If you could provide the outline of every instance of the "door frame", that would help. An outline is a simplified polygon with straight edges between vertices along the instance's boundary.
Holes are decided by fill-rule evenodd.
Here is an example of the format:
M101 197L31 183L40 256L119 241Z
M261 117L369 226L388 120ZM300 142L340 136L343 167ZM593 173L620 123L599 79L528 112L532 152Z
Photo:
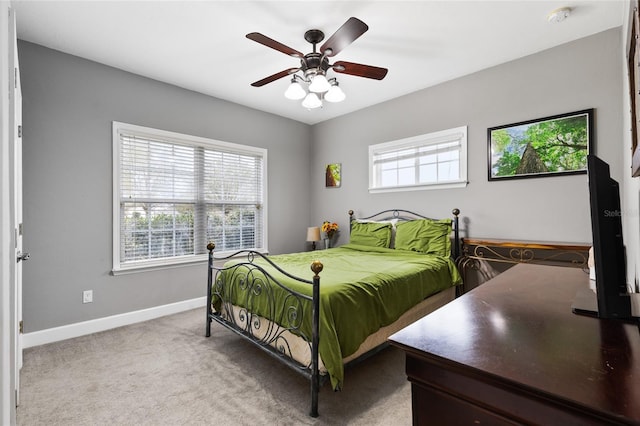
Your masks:
M22 352L22 291L23 263L29 257L22 257L20 262L17 258L23 254L23 218L22 141L22 96L17 41L17 31L15 13L10 18L10 66L14 71L12 75L14 84L10 85L10 151L13 150L13 184L14 220L13 224L14 230L14 259L16 259L13 287L14 291L15 327L16 331L14 336L15 352L15 407L19 406L20 400L20 372L23 363Z
M14 186L14 152L11 147L14 133L12 119L10 92L9 88L13 81L13 58L15 30L13 11L9 2L1 1L0 6L0 73L0 263L0 313L2 317L0 329L0 405L0 424L16 424L16 337L18 330L16 322L16 298L15 279L16 267L14 223L15 223Z

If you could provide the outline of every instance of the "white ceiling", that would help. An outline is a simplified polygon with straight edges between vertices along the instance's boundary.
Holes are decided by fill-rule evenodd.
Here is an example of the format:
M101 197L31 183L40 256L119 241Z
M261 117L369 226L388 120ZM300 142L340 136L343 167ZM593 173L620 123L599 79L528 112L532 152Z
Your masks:
M50 1L11 0L16 11L19 38L64 52L222 99L306 123L313 124L564 43L622 25L625 4L624 0L494 1L194 1ZM305 110L299 103L282 97L290 79L284 78L257 89L249 84L284 69L300 66L298 60L245 38L246 33L259 32L306 54L312 49L303 37L305 31L314 28L322 30L327 38L351 16L359 18L370 27L366 33L333 58L332 62L341 60L389 68L389 74L381 81L334 73L348 98L340 104L327 104L320 110ZM548 23L547 16L554 8L572 7L572 15L562 23Z

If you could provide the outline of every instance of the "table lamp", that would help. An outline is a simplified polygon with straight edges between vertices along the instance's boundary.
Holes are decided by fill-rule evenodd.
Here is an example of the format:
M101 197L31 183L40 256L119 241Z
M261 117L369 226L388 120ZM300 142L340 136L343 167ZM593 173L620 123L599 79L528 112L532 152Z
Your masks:
M308 227L307 232L307 242L311 242L312 244L312 249L315 250L316 248L316 241L320 241L320 228L318 227Z

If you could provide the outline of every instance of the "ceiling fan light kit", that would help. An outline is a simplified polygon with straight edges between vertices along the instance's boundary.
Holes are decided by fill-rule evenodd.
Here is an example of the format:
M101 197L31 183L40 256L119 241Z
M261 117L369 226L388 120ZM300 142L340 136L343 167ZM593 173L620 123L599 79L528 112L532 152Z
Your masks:
M292 76L291 83L284 94L287 99L296 100L303 99L302 104L303 108L312 109L322 107L324 100L331 102L342 102L346 97L335 77L327 78L327 73L330 69L335 72L373 79L382 80L389 71L385 68L341 61L331 64L328 59L334 56L354 41L368 30L368 26L358 19L351 16L320 48L320 52L316 51L316 45L324 39L324 33L316 29L308 30L304 36L305 40L313 45L313 52L306 54L302 53L259 33L250 33L245 36L252 40L293 57L300 59L300 67L287 69L252 83L253 87L260 87L286 76Z

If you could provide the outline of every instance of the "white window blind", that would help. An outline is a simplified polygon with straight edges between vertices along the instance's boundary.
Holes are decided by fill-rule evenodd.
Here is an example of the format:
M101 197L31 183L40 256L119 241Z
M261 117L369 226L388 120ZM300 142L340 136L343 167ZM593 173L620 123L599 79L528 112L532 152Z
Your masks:
M265 250L266 244L265 228L266 150L114 122L114 271L126 269L188 262L205 258L207 241L215 242L217 252L233 251L243 249Z
M456 128L404 139L369 146L369 186L370 192L394 191L420 189L466 186L466 159L467 127Z

